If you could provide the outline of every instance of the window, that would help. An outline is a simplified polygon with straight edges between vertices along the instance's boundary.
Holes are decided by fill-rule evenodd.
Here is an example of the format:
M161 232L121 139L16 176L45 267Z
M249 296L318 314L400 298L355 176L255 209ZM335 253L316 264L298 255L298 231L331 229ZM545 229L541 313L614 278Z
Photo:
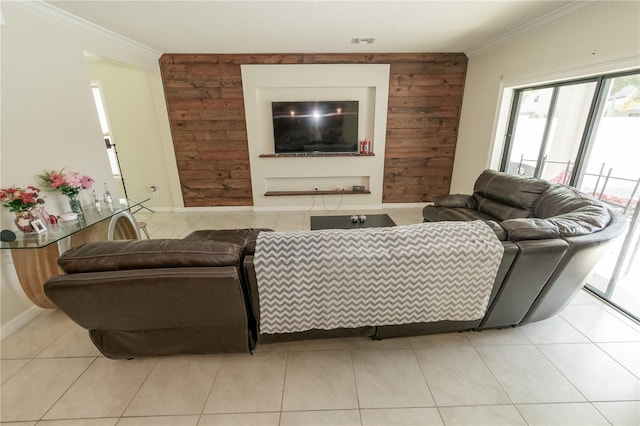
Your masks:
M115 151L115 144L113 144L107 117L101 89L97 82L92 82L91 86L95 104L102 131L113 176L118 179L122 176L121 175L117 155Z
M582 136L589 114L589 110L597 84L593 81L560 84L549 87L517 90L514 100L514 112L509 125L506 155L503 159L502 169L512 173L545 179L559 183L569 183L578 154Z

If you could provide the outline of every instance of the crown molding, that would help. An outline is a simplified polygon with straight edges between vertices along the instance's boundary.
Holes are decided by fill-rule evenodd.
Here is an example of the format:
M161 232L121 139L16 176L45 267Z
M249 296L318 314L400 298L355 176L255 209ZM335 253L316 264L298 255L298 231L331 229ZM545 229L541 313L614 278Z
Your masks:
M13 1L10 4L40 15L77 30L88 32L104 39L112 41L125 47L136 51L143 55L152 57L155 61L159 59L162 53L143 44L130 39L110 30L104 28L84 19L56 7L42 0L34 1Z
M524 24L497 37L484 43L473 47L464 53L470 58L477 56L495 47L512 39L535 30L544 26L572 15L588 7L590 7L598 3L598 0L582 1L575 1Z

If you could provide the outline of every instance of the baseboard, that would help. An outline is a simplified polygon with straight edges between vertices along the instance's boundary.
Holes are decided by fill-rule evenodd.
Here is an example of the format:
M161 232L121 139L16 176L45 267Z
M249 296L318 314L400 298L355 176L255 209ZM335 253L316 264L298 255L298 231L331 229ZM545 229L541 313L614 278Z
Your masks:
M383 203L383 208L387 209L387 208L391 209L392 208L423 208L427 205L429 205L434 204L431 202L420 202L416 203Z
M0 327L0 340L4 340L8 336L12 334L17 330L33 319L45 310L36 306L32 306L8 322L4 325Z

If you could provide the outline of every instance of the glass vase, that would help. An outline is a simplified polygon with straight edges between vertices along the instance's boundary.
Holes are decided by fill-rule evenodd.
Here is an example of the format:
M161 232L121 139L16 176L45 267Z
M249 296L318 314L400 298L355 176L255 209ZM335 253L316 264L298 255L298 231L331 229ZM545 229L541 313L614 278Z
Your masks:
M83 214L83 210L80 201L76 198L69 198L69 204L72 212L77 214L78 216L82 216Z
M31 224L32 221L37 220L33 213L31 209L23 210L15 212L16 216L15 223L19 230L25 233L31 233L36 232L34 228Z

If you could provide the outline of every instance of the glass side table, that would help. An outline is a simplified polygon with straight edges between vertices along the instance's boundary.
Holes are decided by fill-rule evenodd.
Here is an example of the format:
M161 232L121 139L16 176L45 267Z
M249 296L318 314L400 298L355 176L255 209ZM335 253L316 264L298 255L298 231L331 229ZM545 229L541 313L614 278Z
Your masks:
M47 231L39 234L16 232L16 240L11 242L0 242L0 250L11 250L11 254L18 279L26 295L33 303L42 308L57 308L44 294L43 285L52 275L63 274L57 264L57 260L60 254L72 247L93 241L129 239L140 239L139 230L131 209L140 206L149 199L138 201L120 199L114 206L113 213L106 208L99 214L93 206L83 206L84 214L82 218L69 222L60 221L55 225L48 225Z

